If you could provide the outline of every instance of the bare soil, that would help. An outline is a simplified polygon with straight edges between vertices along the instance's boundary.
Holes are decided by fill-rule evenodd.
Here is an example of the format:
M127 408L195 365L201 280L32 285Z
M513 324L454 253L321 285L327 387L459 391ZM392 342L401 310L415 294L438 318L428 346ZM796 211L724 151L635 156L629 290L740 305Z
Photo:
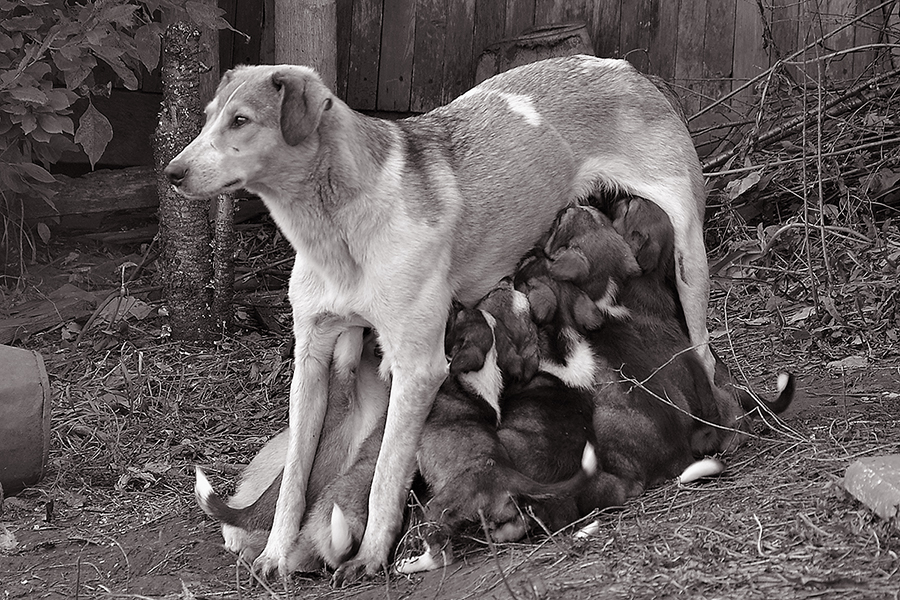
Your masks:
M233 598L517 598L521 599L640 598L897 598L900 587L900 525L883 521L842 489L846 467L859 457L900 453L900 358L890 335L896 335L896 316L875 323L827 325L829 317L804 316L805 304L758 283L716 279L710 315L716 346L737 376L761 393L771 393L777 369L789 369L798 376L798 399L780 421L758 425L753 438L724 457L728 467L721 477L685 486L670 483L600 517L599 533L585 541L574 541L570 530L498 547L494 557L475 528L459 562L446 570L409 578L393 575L333 591L327 572L297 576L285 583L251 584L249 574L223 549L219 527L199 511L192 496L194 464L206 466L218 491L229 492L237 473L268 437L285 424L290 361L282 355L287 339L267 332L250 317L251 303L245 299L238 333L210 348L167 342L161 316L128 317L116 326L95 326L76 346L73 329L59 327L31 337L23 344L42 352L53 389L52 443L47 475L38 485L4 501L0 518L0 588L3 599L80 598L228 599ZM42 280L42 286L80 272L77 261ZM400 544L399 555L416 551L414 531Z

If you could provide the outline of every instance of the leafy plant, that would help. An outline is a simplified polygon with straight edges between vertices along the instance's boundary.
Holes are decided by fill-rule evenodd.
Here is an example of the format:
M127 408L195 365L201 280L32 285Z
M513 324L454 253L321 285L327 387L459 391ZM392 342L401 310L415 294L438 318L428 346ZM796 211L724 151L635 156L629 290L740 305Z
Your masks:
M9 219L20 215L25 202L41 200L53 206L51 184L56 181L48 169L67 151L82 148L94 167L113 135L110 121L93 105L92 97L108 95L114 84L137 90L142 70L151 71L158 66L162 35L167 24L182 20L188 21L201 28L228 27L214 1L194 0L0 0L0 194L5 242L9 237ZM73 117L73 103L82 98L87 99L88 106L76 123Z

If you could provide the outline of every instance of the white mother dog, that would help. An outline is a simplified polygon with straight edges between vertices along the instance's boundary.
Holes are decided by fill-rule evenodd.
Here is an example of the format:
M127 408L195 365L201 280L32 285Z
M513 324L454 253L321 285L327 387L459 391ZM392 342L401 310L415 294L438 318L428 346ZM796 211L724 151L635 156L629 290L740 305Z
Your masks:
M260 196L297 254L290 282L296 346L289 415L290 441L273 526L264 550L254 565L263 572L292 572L307 482L325 414L329 365L337 336L348 327L374 326L392 379L386 428L369 499L369 520L358 554L334 575L338 584L385 566L401 522L420 432L437 390L448 372L442 336L452 298L471 305L514 268L522 255L548 230L558 211L605 187L651 199L665 210L674 224L678 289L692 340L712 374L713 362L707 346L708 269L702 231L706 195L698 158L685 125L659 90L625 61L576 56L537 62L494 76L445 106L421 116L399 121L380 120L360 115L334 96L311 68L289 65L240 67L226 73L207 109L202 133L165 168L169 181L188 197L207 197L242 187Z

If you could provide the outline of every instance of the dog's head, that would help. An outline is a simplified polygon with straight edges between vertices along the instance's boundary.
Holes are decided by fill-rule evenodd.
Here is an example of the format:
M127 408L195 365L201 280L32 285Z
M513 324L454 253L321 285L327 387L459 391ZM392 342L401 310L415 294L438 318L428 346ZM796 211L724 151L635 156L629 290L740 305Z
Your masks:
M505 278L480 301L477 307L492 315L497 321L494 332L498 355L498 363L502 372L506 386L529 380L538 369L540 357L537 329L531 315L530 305L527 296L514 288L511 279Z
M644 274L657 274L661 276L674 276L674 230L670 219L663 209L651 201L637 197L631 197L620 200L616 205L613 226L630 248L639 266Z
M183 194L190 197L207 197L241 188L258 191L283 183L266 181L260 177L268 172L296 173L298 177L306 177L318 149L318 138L315 134L324 114L334 106L335 98L313 70L307 67L288 65L239 67L229 71L223 76L214 98L206 107L206 121L201 132L165 169L166 178ZM268 168L273 164L285 163L286 169L275 170Z
M549 262L549 273L557 279L571 282L579 286L592 300L597 301L608 295L613 302L617 287L641 272L629 247L616 231L607 217L596 209L585 206L574 206L563 210L558 217L545 249Z
M464 373L480 371L485 365L488 355L495 347L493 318L486 314L481 310L455 306L448 321L445 337L445 350L450 362L450 375L458 375Z

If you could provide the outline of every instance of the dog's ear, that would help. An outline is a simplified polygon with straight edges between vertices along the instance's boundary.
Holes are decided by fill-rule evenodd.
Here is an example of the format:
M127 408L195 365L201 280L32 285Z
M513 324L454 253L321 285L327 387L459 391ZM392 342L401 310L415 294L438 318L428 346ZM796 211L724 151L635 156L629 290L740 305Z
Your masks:
M549 267L549 271L553 277L564 281L579 282L583 281L589 277L591 265L588 259L580 249L568 247L560 250L550 257Z
M289 145L296 146L309 136L318 126L323 112L330 109L333 103L331 91L313 73L293 69L275 72L272 76L272 83L281 93L281 102L280 125L284 139Z
M589 331L599 329L605 321L603 312L597 306L585 293L577 293L573 305L573 316L575 323L585 331Z
M526 293L529 303L531 309L531 313L536 323L542 324L548 322L556 312L557 308L557 301L556 292L548 283L538 280L532 280L529 284L529 288Z

